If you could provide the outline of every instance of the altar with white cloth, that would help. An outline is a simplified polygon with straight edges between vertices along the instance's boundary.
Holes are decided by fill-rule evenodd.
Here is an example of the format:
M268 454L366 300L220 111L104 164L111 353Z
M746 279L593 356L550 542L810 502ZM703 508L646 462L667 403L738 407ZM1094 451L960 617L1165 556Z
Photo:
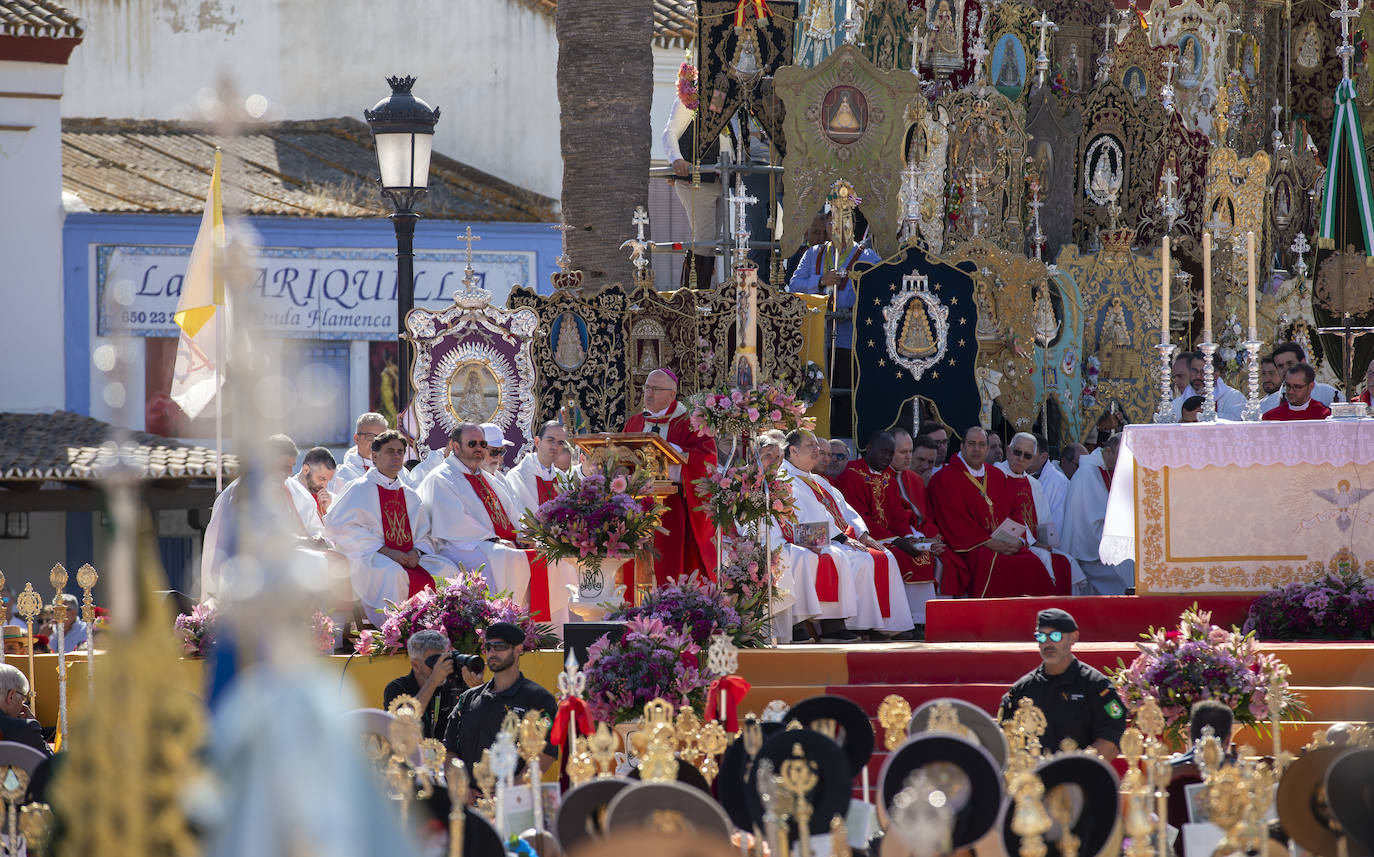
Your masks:
M1338 421L1217 423L1126 426L1108 501L1100 557L1107 563L1135 559L1137 593L1261 592L1291 582L1310 581L1326 572L1347 568L1374 573L1374 419Z

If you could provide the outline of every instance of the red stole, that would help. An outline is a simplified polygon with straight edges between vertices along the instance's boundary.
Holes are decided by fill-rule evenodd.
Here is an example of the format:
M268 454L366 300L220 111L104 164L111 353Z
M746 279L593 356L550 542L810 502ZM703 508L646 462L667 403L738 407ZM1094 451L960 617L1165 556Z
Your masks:
M378 484L379 507L382 523L382 535L385 547L405 553L413 551L413 534L409 517L405 494L402 488L388 489ZM407 568L402 566L408 577L408 598L433 585L433 577L423 567Z
M876 551L855 540L852 546L866 551L873 557L875 588L882 618L890 618L890 594L888 584L888 561L885 551ZM838 574L829 555L823 553L821 565L817 577L817 595L819 600L838 600ZM830 513L837 527L847 536L854 538L856 535L852 527L848 525L833 497L813 481L804 477L800 477L802 482L807 485ZM830 569L835 575L835 598L825 599L821 593L821 576L828 560Z
M1112 478L1112 473L1106 469L1099 467L1099 471L1103 480L1105 486L1110 493Z
M1028 478L1019 478L1009 475L1004 482L1006 486L1006 494L1010 502L1009 517L1028 527L1030 538L1033 542L1038 526L1038 519L1035 508L1033 489Z
M546 480L536 475L535 477L538 505L542 505L557 496L557 488L556 481L552 479Z
M475 492L487 512L496 536L501 539L514 542L516 538L516 532L498 496L486 480L483 474L464 473L465 477Z
M547 622L552 620L549 589L548 562L534 550L525 550L530 570L529 596L531 616L534 620ZM505 541L515 542L517 534L498 496L481 473L463 473L465 477L482 503L489 517L496 536Z

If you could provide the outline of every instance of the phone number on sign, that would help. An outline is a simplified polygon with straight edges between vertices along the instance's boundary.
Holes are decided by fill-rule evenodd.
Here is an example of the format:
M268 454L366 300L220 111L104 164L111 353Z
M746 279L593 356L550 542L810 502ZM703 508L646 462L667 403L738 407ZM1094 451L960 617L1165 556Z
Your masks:
M162 311L121 311L121 322L126 325L145 324L169 324L173 322L173 313Z

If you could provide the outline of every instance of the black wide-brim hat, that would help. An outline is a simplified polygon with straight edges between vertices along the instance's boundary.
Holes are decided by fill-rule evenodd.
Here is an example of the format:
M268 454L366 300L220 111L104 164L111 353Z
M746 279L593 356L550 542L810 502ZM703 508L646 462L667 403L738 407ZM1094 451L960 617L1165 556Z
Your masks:
M612 777L591 780L569 789L563 796L555 817L553 829L565 853L584 843L605 835L604 811L619 792L633 785L634 781L621 777Z
M1327 771L1325 782L1328 807L1343 831L1362 846L1365 854L1374 853L1374 749L1359 748L1348 750L1336 760Z
M680 782L636 784L619 792L608 806L606 817L606 829L613 834L621 831L646 828L654 832L690 833L695 836L714 838L729 843L733 827L729 816L710 796ZM665 831L658 828L662 824L667 824L676 829Z
M780 774L782 763L794 757L794 748L800 747L802 756L814 765L818 784L805 795L813 813L809 824L811 836L829 833L832 818L836 815L847 816L850 799L852 776L845 753L834 741L819 733L804 729L787 729L765 741L747 777L744 795L750 823L746 830L763 826L764 806L758 791L758 765L765 758L772 763L775 776ZM794 839L798 836L797 822L793 819L788 822L790 836Z
M1077 786L1075 792L1081 792L1074 801L1076 811L1070 826L1071 831L1079 840L1078 857L1098 857L1118 839L1120 813L1119 779L1113 769L1099 758L1081 754L1071 754L1042 761L1035 769L1044 786L1043 802L1048 813L1048 802L1052 789L1063 786ZM1014 809L1009 807L1002 824L1002 838L1008 854L1020 854L1021 838L1012 831ZM1060 857L1059 838L1056 831L1045 835L1050 857Z
M829 719L837 722L844 733L839 745L844 749L852 774L856 775L867 765L875 747L875 737L872 721L858 704L846 698L832 695L821 695L803 700L792 706L785 718L786 722L797 721L807 730L817 721Z
M717 799L738 829L748 831L752 829L752 822L746 800L747 784L752 763L745 749L745 742L742 737L731 742L720 758L718 775L715 782ZM764 741L783 730L783 723L760 721Z
M953 850L969 847L989 832L996 823L1002 805L1003 783L1001 769L988 751L973 740L947 734L937 733L911 737L886 758L879 779L879 818L886 827L890 810L896 797L906 786L908 779L919 770L935 765L951 765L959 770L967 780L967 793L961 796L951 796L954 810L954 820L951 836Z
M963 700L954 698L940 698L927 701L914 711L909 722L908 732L910 737L927 731L933 710L938 705L947 703L953 706L961 725L970 731L980 745L989 751L1000 768L1005 766L1009 751L1005 735L999 724L982 709Z
M1321 814L1329 811L1321 793L1329 771L1339 757L1348 752L1346 748L1327 746L1308 751L1292 763L1284 772L1276 793L1276 806L1281 826L1291 839L1308 851L1321 857L1337 857L1338 835Z
M498 833L487 818L470 807L464 807L463 854L467 857L505 857L505 851Z

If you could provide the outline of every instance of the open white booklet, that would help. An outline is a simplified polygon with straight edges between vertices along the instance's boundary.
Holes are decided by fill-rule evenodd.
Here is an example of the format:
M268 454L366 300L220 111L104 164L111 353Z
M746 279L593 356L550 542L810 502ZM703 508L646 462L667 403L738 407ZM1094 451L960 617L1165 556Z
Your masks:
M1006 547L1013 548L1025 544L1026 526L1007 518L1002 521L990 536L989 541Z

